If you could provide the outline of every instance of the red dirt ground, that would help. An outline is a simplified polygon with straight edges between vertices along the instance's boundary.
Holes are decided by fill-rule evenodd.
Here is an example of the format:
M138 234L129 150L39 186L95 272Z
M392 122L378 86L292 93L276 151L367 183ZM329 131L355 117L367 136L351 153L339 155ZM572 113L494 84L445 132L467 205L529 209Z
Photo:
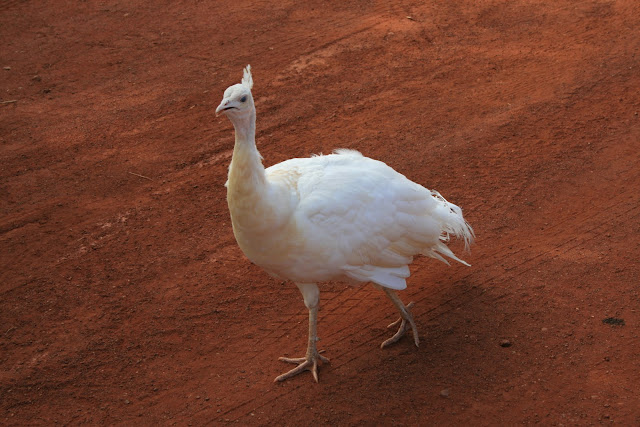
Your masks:
M0 285L0 423L5 425L44 424L215 424L229 422L257 425L344 424L510 424L579 425L640 423L639 263L640 241L640 4L636 1L316 1L302 2L233 1L165 2L127 1L40 2L0 1L1 280ZM391 333L384 326L397 317L391 304L369 285L354 289L338 282L322 286L319 332L332 364L321 367L319 385L306 374L276 385L272 379L289 368L276 357L304 353L308 315L295 285L274 281L242 255L232 235L223 187L233 144L232 127L226 118L213 116L225 88L239 81L245 64L253 65L258 116L258 144L267 164L348 146L378 159L463 207L478 236L467 267L417 258L403 299L417 301L414 311L422 338L417 350L409 337L382 351L378 344ZM603 323L606 318L624 319L625 325Z

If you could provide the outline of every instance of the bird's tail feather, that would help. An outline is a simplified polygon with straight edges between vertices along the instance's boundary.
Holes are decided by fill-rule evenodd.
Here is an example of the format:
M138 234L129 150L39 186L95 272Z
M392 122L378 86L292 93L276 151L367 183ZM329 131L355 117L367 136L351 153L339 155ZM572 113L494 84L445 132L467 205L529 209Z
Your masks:
M474 231L464 218L462 214L462 210L456 205L449 202L436 191L431 191L432 196L441 203L436 209L434 215L440 222L442 231L439 243L424 253L423 254L443 261L448 264L440 254L444 255L465 265L469 264L455 256L445 243L449 241L451 235L464 240L465 246L465 250L468 251L470 246L473 242L475 237Z
M463 260L459 258L448 248L446 244L442 242L438 242L435 248L431 248L427 251L423 252L423 256L424 255L437 259L443 262L448 265L451 263L441 255L445 255L450 258L467 266L470 266L470 264Z

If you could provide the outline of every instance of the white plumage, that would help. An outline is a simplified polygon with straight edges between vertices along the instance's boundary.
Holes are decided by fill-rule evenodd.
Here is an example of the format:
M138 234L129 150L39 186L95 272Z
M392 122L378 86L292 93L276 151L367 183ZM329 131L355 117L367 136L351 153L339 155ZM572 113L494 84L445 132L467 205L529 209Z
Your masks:
M282 380L309 369L317 381L317 361L329 361L316 350L316 327L319 293L316 283L331 280L346 280L352 282L371 282L384 290L401 313L400 328L394 336L383 343L382 347L397 341L411 325L415 343L419 343L417 330L409 309L412 303L405 307L393 290L405 289L410 265L414 255L421 254L438 259L448 264L444 256L468 265L454 255L446 245L450 235L464 239L466 249L473 240L473 230L464 219L460 208L448 202L439 194L411 181L382 162L365 157L355 150L340 149L329 155L288 160L265 169L255 143L255 109L251 92L253 81L248 65L241 83L228 88L215 113L225 113L234 125L236 140L227 183L227 198L236 240L246 256L273 276L293 281L299 288L310 313L308 346L306 357L293 359L280 358L299 366L275 379Z

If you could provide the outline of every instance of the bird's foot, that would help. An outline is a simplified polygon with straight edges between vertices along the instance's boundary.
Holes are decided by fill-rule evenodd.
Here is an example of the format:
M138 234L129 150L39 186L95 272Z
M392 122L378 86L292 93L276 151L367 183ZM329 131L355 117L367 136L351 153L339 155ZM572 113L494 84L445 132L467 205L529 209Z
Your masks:
M381 344L381 348L384 348L398 341L401 337L405 335L406 331L411 327L416 347L420 346L419 345L419 338L416 326L412 315L410 311L414 304L415 303L411 302L405 307L405 313L397 320L389 325L388 324L388 328L392 328L399 324L401 325L395 335L390 338L386 340Z
M275 382L283 381L307 370L311 371L315 381L318 382L318 375L317 371L318 365L318 360L324 363L330 363L329 359L323 356L317 351L308 352L307 356L300 358L292 358L280 357L279 360L287 363L298 364L298 366L287 372L277 377L274 381Z

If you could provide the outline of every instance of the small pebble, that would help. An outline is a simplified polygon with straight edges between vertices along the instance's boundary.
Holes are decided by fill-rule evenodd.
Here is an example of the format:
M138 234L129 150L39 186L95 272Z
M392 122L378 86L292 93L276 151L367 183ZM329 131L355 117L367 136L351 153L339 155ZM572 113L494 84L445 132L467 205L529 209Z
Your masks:
M440 395L441 397L448 398L450 394L450 390L448 389L443 389L442 391L441 389Z
M513 344L509 341L510 340L504 339L500 341L500 346L503 347L509 347Z

